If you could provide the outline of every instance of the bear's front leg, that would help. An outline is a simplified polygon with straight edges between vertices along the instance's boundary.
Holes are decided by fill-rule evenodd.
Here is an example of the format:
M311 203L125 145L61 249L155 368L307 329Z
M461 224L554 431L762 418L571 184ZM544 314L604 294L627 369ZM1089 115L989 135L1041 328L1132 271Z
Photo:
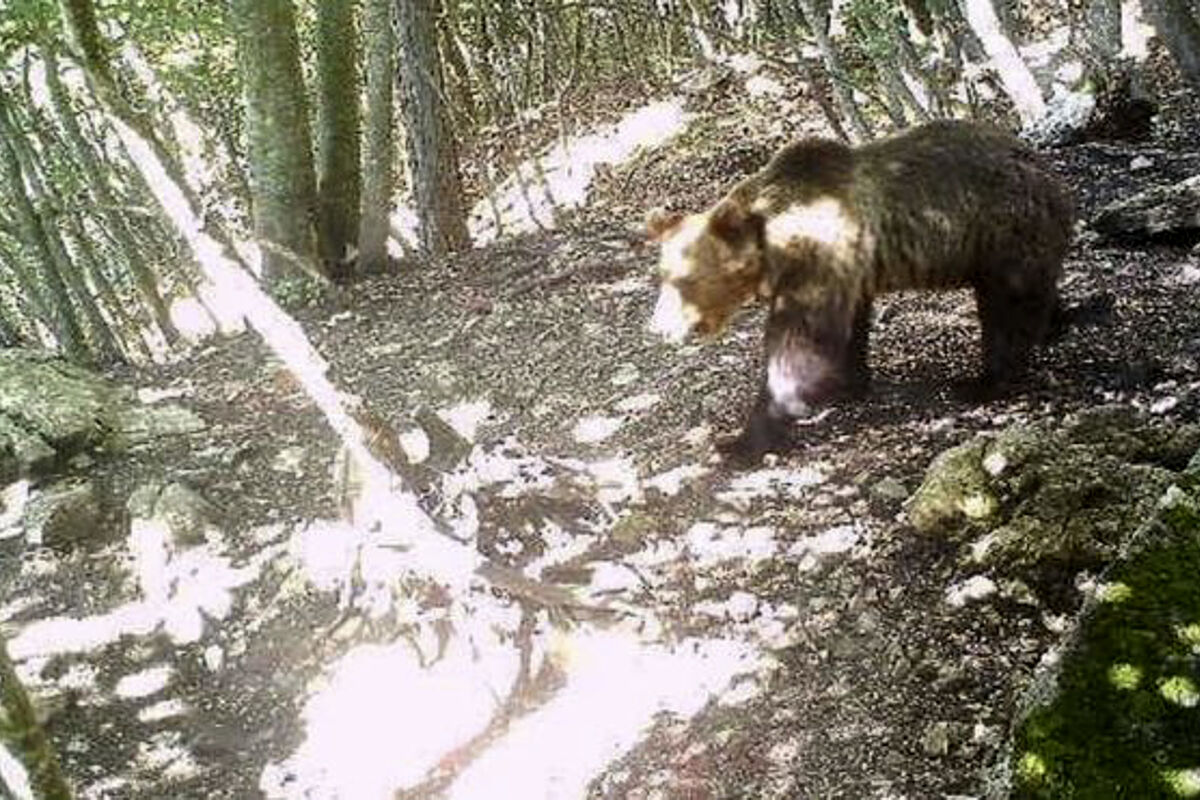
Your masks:
M849 310L839 303L814 306L781 301L775 297L768 320L765 341L765 365L758 395L745 426L739 436L718 447L727 458L738 463L755 463L767 452L784 453L791 447L794 420L813 416L823 404L835 398L864 391L869 377L866 366L867 326L871 304L866 300Z

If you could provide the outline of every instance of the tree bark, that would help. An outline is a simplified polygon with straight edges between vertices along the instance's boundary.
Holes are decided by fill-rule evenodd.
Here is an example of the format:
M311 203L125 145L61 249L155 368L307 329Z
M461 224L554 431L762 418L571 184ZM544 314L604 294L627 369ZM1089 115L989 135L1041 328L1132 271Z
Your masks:
M242 75L255 232L263 248L263 278L269 283L279 278L293 261L311 265L315 260L314 231L316 196L309 121L300 66L299 43L291 0L230 0L231 16L238 44L239 66Z
M319 218L317 239L320 255L327 272L334 277L344 276L358 235L361 187L360 156L360 114L359 107L360 79L358 67L359 40L355 20L356 0L320 0L317 5L317 45L319 94L318 109L318 150L317 187Z
M1200 91L1200 21L1186 0L1143 0L1143 6L1157 34L1161 39L1187 81L1196 89Z
M363 17L363 35L366 51L366 72L367 94L363 163L362 213L359 234L359 265L366 272L384 271L388 266L389 220L395 183L394 124L394 49L395 43L391 0L366 0Z
M1032 74L1013 44L1002 29L992 0L961 0L967 21L979 40L997 72L1008 96L1012 100L1023 125L1028 125L1043 116L1046 110L1044 97Z
M421 248L426 254L435 256L468 248L470 244L463 201L456 145L446 109L434 16L436 0L396 0L397 19L399 28L399 77L413 197L419 222Z

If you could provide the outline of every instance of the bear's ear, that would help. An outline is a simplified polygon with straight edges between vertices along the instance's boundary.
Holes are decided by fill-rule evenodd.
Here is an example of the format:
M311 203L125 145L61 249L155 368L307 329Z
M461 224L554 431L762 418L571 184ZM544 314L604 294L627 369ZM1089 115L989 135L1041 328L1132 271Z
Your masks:
M683 220L683 215L675 211L668 211L660 205L652 209L646 214L645 225L648 236L653 240L660 241Z
M708 225L710 230L714 235L732 243L740 242L751 236L756 235L762 224L762 218L743 205L734 201L727 199L720 202L710 213Z

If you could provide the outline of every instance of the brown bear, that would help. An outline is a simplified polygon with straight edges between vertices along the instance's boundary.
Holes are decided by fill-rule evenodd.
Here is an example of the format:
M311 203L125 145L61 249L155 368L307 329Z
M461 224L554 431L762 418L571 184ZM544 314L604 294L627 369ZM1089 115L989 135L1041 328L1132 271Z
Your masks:
M867 352L872 298L879 293L913 289L973 288L982 329L983 361L980 386L992 390L1021 375L1033 347L1046 339L1059 308L1058 283L1073 227L1074 204L1059 180L1041 166L1032 150L1002 131L972 122L938 121L855 149L834 141L808 139L784 148L758 173L742 181L710 210L689 216L652 212L646 223L651 236L661 242L661 288L650 329L677 342L693 332L716 335L738 309L755 297L767 302L766 359L759 396L741 435L726 449L733 455L751 459L786 446L792 422L832 399L864 392L869 379Z

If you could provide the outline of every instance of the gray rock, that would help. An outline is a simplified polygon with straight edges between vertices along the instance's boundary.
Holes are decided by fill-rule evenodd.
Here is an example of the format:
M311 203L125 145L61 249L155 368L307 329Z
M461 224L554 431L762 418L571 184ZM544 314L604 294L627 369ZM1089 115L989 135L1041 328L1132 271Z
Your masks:
M871 500L881 505L890 506L897 506L909 497L909 491L901 481L894 477L889 476L883 478L871 486L869 493Z
M974 539L973 558L978 562L1000 570L1000 574L1043 566L1072 571L1108 562L1116 556L1128 535L1153 510L1156 501L1184 468L1200 442L1200 426L1168 423L1127 407L1103 407L1077 415L1061 425L1014 426L995 434L981 435L938 456L928 470L924 481L905 506L909 520L919 531L961 542Z
M42 545L55 549L67 549L96 540L101 532L101 513L93 484L87 481L71 481L50 486L32 497L26 510L25 523L26 540L35 545Z
M56 452L42 437L25 429L6 416L0 414L0 480L6 481L22 475L44 474L50 471L56 461Z
M111 427L112 410L117 402L128 401L128 395L100 376L40 351L12 349L0 351L0 416L6 417L26 432L40 437L52 448L60 453L70 454L101 443Z
M164 527L175 547L189 547L201 544L220 533L217 509L199 493L180 482L165 484L154 482L139 486L127 500L126 507L131 523L158 523Z

